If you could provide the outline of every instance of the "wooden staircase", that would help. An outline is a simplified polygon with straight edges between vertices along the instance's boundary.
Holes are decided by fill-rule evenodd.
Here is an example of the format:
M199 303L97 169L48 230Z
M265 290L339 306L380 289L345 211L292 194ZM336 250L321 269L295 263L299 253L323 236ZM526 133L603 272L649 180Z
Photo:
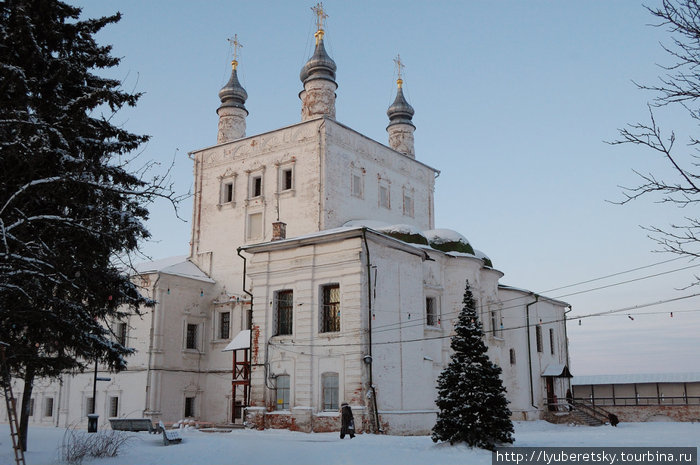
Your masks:
M6 362L5 349L7 344L0 342L0 355L2 378L1 380L7 409L11 435L16 465L25 465L24 453L20 444L19 437L19 429L16 410L16 399L14 398L11 386L11 380L8 367Z

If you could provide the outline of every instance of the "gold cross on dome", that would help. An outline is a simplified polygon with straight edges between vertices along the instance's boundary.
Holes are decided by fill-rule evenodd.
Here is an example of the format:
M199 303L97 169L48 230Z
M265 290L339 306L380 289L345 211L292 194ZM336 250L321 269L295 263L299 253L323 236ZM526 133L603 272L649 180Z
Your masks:
M399 88L401 88L403 83L402 76L402 69L405 68L405 64L401 61L400 54L397 54L397 57L393 60L396 65L398 72L398 76L397 83Z
M320 2L315 6L310 8L313 10L317 17L316 19L317 31L323 31L323 22L328 16L324 11L322 2Z
M406 65L402 62L399 54L397 54L397 57L393 60L397 67L398 73L398 78L401 79L402 77L402 70L405 66Z
M230 42L229 43L233 46L234 51L232 63L233 69L237 69L236 68L238 64L237 57L238 59L238 53L240 48L243 48L243 45L238 41L237 34L235 34L233 38L226 39Z

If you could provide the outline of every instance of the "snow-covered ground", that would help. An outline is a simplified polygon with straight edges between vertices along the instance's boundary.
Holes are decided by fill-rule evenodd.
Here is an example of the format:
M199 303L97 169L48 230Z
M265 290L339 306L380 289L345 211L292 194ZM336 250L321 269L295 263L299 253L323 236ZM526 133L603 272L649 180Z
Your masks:
M194 430L182 430L183 443L166 447L162 445L162 435L150 435L146 433L132 433L130 441L117 458L86 460L85 465L161 465L283 464L287 465L306 464L491 464L491 452L469 448L462 445L435 444L426 436L412 437L359 435L352 439L340 440L336 433L305 434L279 430L254 431L250 430L235 430L229 433L205 433ZM515 446L647 446L652 447L669 446L700 447L700 423L622 423L616 428L608 426L593 427L554 425L541 421L516 423ZM63 437L64 429L45 427L30 427L30 449L26 455L26 465L60 464L59 451ZM8 425L0 425L0 464L14 464Z

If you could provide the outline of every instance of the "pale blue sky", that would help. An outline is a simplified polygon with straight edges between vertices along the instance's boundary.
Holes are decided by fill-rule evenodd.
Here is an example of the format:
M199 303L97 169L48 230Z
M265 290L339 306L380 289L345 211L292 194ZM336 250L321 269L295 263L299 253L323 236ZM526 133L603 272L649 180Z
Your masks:
M338 67L337 120L385 144L386 110L395 95L395 72L392 59L399 53L406 65L404 76L406 96L415 109L416 158L442 171L436 183L436 226L460 231L506 275L501 282L539 292L669 259L669 255L652 253L656 246L638 225L665 226L687 214L645 199L623 207L606 202L622 198L618 186L638 183L632 169L669 173L663 161L648 151L606 145L624 124L647 118L646 102L653 96L637 89L632 82L654 83L661 70L656 64L670 63L658 44L669 40L665 30L648 26L652 19L639 2L593 0L584 2L520 1L330 1L323 2L328 13L326 46ZM314 21L308 1L154 1L84 2L87 17L122 11L124 18L98 35L100 42L114 44L114 53L125 58L113 76L125 79L125 88L145 93L137 108L119 114L116 121L133 131L152 135L143 157L167 163L175 155L175 188L186 193L192 182L192 167L187 152L216 143L218 92L229 77L231 53L227 39L236 33L243 44L238 74L248 93L248 136L300 121L299 70L312 52ZM643 310L677 313L661 315L593 317L569 324L572 370L575 374L698 371L697 355L700 351L700 312L679 312L700 309L700 297ZM581 315L663 300L697 292L700 288L676 290L691 283L700 268L563 298L574 306L570 315ZM144 248L154 258L188 253L190 224L177 220L167 205L158 204L149 226L155 240ZM687 260L678 261L574 288L547 293L552 297L687 266ZM688 130L695 130L680 111L662 110L659 115L660 126L677 130L681 149ZM181 216L189 221L192 200L182 204Z

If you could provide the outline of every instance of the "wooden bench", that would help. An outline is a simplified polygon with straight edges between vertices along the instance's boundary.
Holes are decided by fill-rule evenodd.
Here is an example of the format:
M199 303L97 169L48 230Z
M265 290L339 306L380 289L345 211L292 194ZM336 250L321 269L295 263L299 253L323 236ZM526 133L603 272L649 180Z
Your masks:
M159 428L162 432L163 436L163 441L164 447L172 443L180 443L182 440L179 430L166 430L164 425L162 421L159 421Z
M156 429L154 428L151 420L147 418L110 418L109 420L111 427L113 430L137 432L142 431L147 431L150 433L157 433Z

